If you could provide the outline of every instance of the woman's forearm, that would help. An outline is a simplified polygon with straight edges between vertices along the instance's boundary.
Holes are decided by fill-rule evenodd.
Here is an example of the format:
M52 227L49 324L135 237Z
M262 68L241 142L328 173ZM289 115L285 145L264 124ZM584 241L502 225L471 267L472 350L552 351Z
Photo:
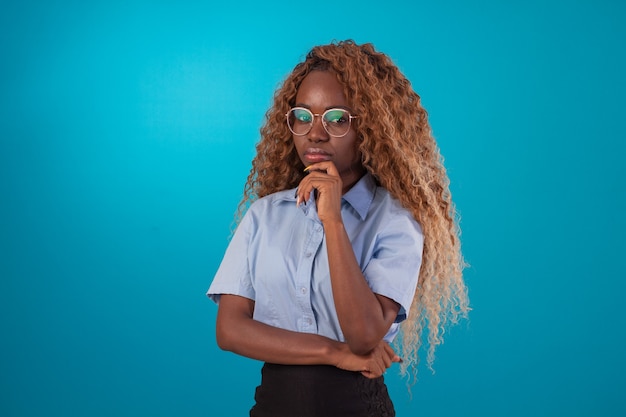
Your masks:
M367 354L379 344L397 315L400 306L390 299L373 293L363 275L355 256L353 248L344 226L341 211L342 195L350 189L364 173L364 169L358 170L348 179L352 182L345 183L334 163L330 160L309 164L305 169L308 173L299 184L297 191L297 202L305 201L314 189L316 193L317 214L324 227L334 303L342 333L351 351L357 354Z
M331 365L348 371L361 372L366 378L378 378L394 362L400 362L399 358L387 343L381 341L365 355L354 354L346 344L318 335L290 331L270 326L253 319L254 301L242 297L222 294L218 310L217 327L217 340L220 348L251 358L267 362L286 365Z
M396 317L399 307L396 303L385 297L374 294L365 279L354 255L352 245L341 221L328 221L324 224L334 302L340 325L346 341L352 351L358 354L366 353L375 347L385 335Z
M217 341L220 348L254 359L278 364L293 365L323 364L337 366L340 361L341 354L346 352L347 348L344 344L328 338L314 334L302 333L286 330L267 325L252 318L254 302L246 298L222 294L219 307L216 328Z

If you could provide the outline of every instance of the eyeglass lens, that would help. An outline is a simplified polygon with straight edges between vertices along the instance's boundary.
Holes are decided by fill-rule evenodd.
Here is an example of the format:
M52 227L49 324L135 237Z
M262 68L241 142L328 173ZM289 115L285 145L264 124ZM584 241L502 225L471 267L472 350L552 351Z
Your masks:
M322 123L328 134L338 137L345 136L348 132L350 128L350 113L345 109L329 109L322 114ZM315 115L309 110L305 108L294 108L289 111L287 119L290 130L296 135L305 135L311 131L314 121Z

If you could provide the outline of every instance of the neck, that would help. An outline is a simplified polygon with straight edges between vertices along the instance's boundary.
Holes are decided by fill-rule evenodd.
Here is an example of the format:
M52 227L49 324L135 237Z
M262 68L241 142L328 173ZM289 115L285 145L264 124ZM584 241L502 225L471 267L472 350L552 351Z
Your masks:
M342 176L343 187L342 190L342 194L345 194L347 192L365 175L366 171L362 166L359 170L355 169L351 170L347 175Z

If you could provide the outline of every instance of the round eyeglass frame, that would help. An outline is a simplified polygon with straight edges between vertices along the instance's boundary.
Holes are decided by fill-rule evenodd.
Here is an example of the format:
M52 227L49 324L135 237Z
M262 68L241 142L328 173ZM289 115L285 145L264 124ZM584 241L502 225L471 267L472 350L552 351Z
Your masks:
M360 118L359 116L355 116L351 114L347 109L343 108L331 108L325 111L321 114L314 113L309 109L302 107L297 106L290 109L285 115L287 124L289 129L294 135L299 136L303 136L308 134L312 129L313 125L315 121L315 117L320 117L322 121L323 128L330 136L337 137L344 137L349 133L351 126L352 119ZM326 122L324 117L327 113L339 110L347 113L349 118L348 121L348 127L345 133L338 135L332 134L329 130ZM296 133L292 128L289 122L289 115L295 110L303 110L311 114L314 117L305 133Z

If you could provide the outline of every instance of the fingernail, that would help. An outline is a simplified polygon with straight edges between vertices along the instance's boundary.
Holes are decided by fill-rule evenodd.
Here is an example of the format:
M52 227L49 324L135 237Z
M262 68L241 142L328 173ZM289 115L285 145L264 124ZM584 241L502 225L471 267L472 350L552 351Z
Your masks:
M297 196L296 201L296 206L299 207L301 198L299 197L301 196Z
M303 171L305 172L309 170L310 166L306 166L308 167L305 167Z

